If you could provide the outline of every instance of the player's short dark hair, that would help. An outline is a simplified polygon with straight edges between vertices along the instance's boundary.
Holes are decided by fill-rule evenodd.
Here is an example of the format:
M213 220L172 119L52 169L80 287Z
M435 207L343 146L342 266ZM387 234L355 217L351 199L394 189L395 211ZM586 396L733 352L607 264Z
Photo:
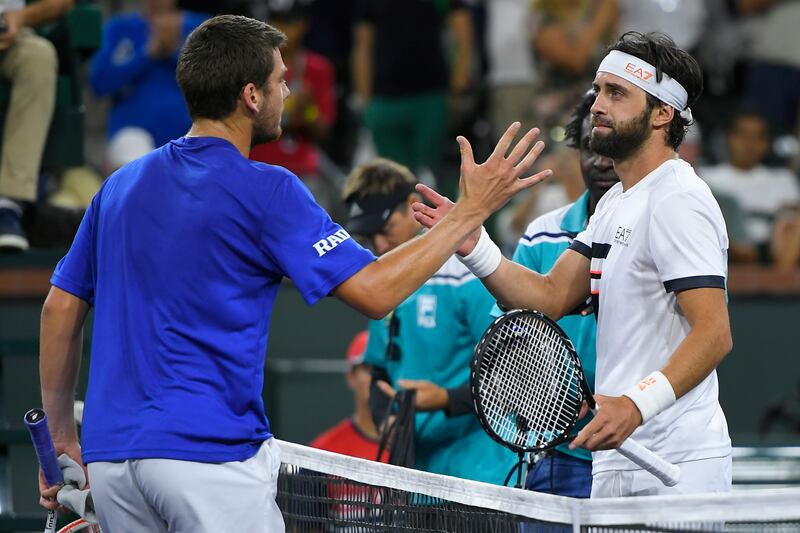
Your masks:
M260 88L265 86L274 68L273 51L285 43L286 35L268 24L247 17L234 15L222 15L211 18L192 31L181 51L177 67L176 76L192 119L203 118L217 120L229 116L236 108L236 102L245 85L252 83Z
M583 96L572 112L570 121L565 128L565 139L569 147L581 149L582 128L584 120L591 114L591 109L598 94L593 90L588 90Z
M622 35L620 39L610 47L608 51L618 50L639 58L653 65L656 69L656 80L661 81L664 72L680 83L688 93L688 106L692 106L703 92L703 78L701 69L697 61L687 52L679 48L669 36L661 32L644 33L629 31ZM668 128L666 141L669 146L676 150L683 141L687 131L692 122L682 117L676 112L673 119ZM656 106L664 104L660 100L647 93L647 100L648 110L653 110Z

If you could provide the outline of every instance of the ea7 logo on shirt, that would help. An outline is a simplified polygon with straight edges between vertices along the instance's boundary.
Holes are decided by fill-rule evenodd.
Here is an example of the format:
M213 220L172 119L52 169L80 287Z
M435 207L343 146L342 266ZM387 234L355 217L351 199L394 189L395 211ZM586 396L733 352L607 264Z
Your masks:
M320 257L337 247L340 243L352 238L347 231L343 229L339 229L339 230L327 237L313 244L313 246Z
M633 231L622 226L618 226L615 234L614 243L616 243L628 247L628 242Z

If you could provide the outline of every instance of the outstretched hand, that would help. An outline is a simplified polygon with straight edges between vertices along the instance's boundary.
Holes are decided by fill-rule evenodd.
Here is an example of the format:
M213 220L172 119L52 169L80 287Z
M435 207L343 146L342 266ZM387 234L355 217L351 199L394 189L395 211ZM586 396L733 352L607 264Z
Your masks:
M431 206L421 202L414 202L412 206L414 218L422 225L427 228L431 228L449 212L455 204L448 198L438 193L430 187L420 183L416 185L416 190ZM456 253L462 256L468 255L474 248L477 243L481 233L478 227L462 244L458 249Z
M531 144L539 134L539 129L532 128L513 148L506 158L506 154L511 147L514 138L520 127L519 123L515 122L508 129L498 142L493 153L483 164L476 164L471 145L466 138L459 136L457 139L461 148L460 191L458 202L467 206L471 210L480 212L482 221L505 204L513 195L522 190L533 186L552 175L552 170L547 169L529 177L524 177L544 149L544 142L538 141L530 148ZM419 183L415 189L431 206L416 201L412 206L416 220L425 227L432 228L456 205L448 198L428 187ZM456 252L461 255L469 255L481 234L478 227Z
M538 141L530 147L541 131L537 128L530 129L514 146L513 141L520 128L520 122L515 122L506 131L498 142L493 152L483 164L476 164L470 143L464 136L457 137L461 150L461 163L458 202L468 205L470 209L478 210L483 215L483 220L501 207L515 194L538 183L552 174L552 170L547 169L529 177L524 177L543 150L544 142Z

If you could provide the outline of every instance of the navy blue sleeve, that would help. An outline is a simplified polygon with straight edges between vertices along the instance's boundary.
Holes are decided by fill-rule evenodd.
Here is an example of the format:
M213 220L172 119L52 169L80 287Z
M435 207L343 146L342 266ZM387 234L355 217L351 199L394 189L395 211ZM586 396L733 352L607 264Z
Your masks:
M275 176L279 182L270 200L262 236L262 246L279 267L284 275L292 279L309 306L327 295L336 287L375 259L374 255L354 241L343 228L331 220L329 216L315 201L312 195L296 176L279 167L271 167L283 176Z
M102 192L102 188L95 197L85 213L71 246L66 256L59 261L51 278L51 284L87 302L91 305L94 303L96 265L94 249L97 216L99 199Z

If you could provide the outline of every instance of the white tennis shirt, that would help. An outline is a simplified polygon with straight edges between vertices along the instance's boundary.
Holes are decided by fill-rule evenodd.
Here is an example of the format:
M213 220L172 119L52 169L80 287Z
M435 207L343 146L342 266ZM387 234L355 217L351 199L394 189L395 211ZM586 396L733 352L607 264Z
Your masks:
M665 162L624 193L620 182L603 196L586 230L577 236L571 247L591 259L591 288L598 316L596 393L617 397L650 373L662 368L691 329L677 304L676 291L705 287L725 288L728 240L724 221L719 208L708 187L685 161L677 159ZM706 379L668 408L639 428L632 435L638 442L672 463L725 456L732 450L726 421L718 400L717 372L712 372ZM593 473L610 470L631 470L639 468L615 450L593 453Z

